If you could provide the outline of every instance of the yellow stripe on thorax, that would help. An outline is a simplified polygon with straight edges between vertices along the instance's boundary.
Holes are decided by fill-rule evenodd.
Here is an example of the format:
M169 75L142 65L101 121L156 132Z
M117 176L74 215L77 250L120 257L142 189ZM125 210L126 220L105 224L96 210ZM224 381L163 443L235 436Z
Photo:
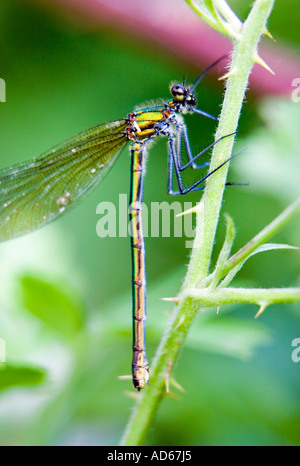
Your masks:
M138 113L137 113L136 117L136 121L141 128L141 124L146 123L148 124L152 122L157 122L164 121L164 116L162 112L160 111L146 111Z

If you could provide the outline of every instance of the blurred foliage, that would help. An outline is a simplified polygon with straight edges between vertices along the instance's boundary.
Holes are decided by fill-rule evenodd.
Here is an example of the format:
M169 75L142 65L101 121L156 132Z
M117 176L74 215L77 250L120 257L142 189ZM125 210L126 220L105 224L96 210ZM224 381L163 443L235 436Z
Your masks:
M132 391L130 381L118 381L117 376L129 373L131 356L131 327L130 254L128 238L97 238L96 233L96 206L101 201L109 201L118 206L118 193L129 193L129 153L124 151L113 170L94 193L76 209L60 221L26 237L1 244L0 338L5 339L7 364L1 364L0 371L0 398L0 444L25 445L117 445L134 401L122 392L126 389ZM122 117L143 101L168 96L168 81L182 78L183 72L194 73L183 64L146 44L109 30L86 32L41 7L26 2L6 0L0 14L0 41L1 73L7 84L7 102L0 105L1 167L30 158L81 130L101 122ZM273 306L257 322L252 319L257 307L248 305L222 309L217 316L214 308L198 316L173 374L186 391L163 402L148 440L151 445L296 445L300 443L299 366L291 361L292 340L300 336L299 307L290 305ZM299 194L299 138L298 133L299 105L287 99L257 100L249 93L239 129L239 147L248 149L232 163L230 181L251 182L249 187L231 187L226 190L223 210L230 213L237 227L236 250L245 243ZM189 253L182 238L146 238L149 305L148 351L151 358L166 326L171 305L159 299L164 296L175 296L182 282ZM299 254L293 251L272 251L249 260L233 283L254 286L296 286L299 282ZM166 193L166 141L161 140L151 148L145 185L145 202L170 200ZM290 24L295 24L296 0L276 4L269 29L275 37L290 41L292 52L299 39ZM214 122L195 117L187 118L192 144L196 151L211 142L215 128ZM223 86L206 78L198 92L202 109L218 114ZM300 218L294 220L273 240L299 246ZM225 222L222 218L216 244L215 258L224 239ZM182 201L195 201L200 197L195 193Z
M32 276L28 275L22 277L20 281L21 287L20 302L23 307L37 317L50 328L67 337L73 336L75 332L82 328L82 308L77 301L77 295L72 292L67 293L65 290L61 290L61 284L53 284Z
M0 364L0 391L9 388L16 386L36 385L40 384L44 381L45 377L45 372L36 368L30 367L21 367L11 366L7 364Z

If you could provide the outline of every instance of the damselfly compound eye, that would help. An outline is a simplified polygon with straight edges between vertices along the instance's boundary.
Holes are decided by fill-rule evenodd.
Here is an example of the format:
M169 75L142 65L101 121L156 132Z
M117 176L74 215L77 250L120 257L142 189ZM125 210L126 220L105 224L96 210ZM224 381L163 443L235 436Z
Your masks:
M187 91L185 87L184 86L180 84L175 84L177 85L172 86L171 91L172 94L176 100L181 101L183 100L185 96Z

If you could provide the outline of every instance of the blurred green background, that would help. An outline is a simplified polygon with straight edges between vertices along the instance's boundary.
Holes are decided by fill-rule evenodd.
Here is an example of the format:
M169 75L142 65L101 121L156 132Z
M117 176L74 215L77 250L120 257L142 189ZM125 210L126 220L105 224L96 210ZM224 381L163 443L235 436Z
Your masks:
M130 169L129 152L125 150L110 173L93 194L63 219L29 236L0 244L0 338L6 342L6 363L0 363L0 445L117 445L135 401L125 391L132 392L130 381L119 381L117 376L130 373L131 349L131 272L129 238L98 238L96 234L96 205L103 200L117 204L119 193L128 193ZM84 129L104 121L121 118L143 101L167 96L170 80L181 80L184 73L193 78L196 70L156 47L119 32L119 28L85 28L51 10L29 2L1 1L0 22L0 44L1 76L7 84L7 103L0 103L0 168L30 158ZM257 308L249 305L223 308L218 316L213 308L198 317L181 353L173 375L186 391L163 401L147 441L151 445L300 445L300 363L291 362L292 340L300 336L299 305L279 305L268 309L257 321L253 319ZM223 211L231 214L237 227L235 251L270 221L299 194L299 126L300 106L287 97L258 98L252 93L247 96L240 125L236 150L246 147L244 155L234 160L230 169L230 181L250 183L249 187L234 187L226 189ZM184 277L189 254L184 238L146 238L148 290L148 354L151 361L173 306L161 301L161 297L176 295ZM234 282L234 286L272 287L299 286L300 263L298 251L273 251L256 256L247 263ZM299 12L297 0L277 3L270 21L270 30L279 44L284 43L292 54L299 49ZM145 185L145 202L171 200L166 193L167 173L167 143L163 138L151 148ZM210 119L187 118L193 148L200 149L212 142L215 125ZM218 114L223 92L221 84L207 77L201 86L201 109ZM272 240L300 246L300 221L297 217ZM216 242L215 258L224 237L224 220L222 216ZM244 18L249 3L237 1L231 3ZM179 200L196 202L200 195L195 194Z

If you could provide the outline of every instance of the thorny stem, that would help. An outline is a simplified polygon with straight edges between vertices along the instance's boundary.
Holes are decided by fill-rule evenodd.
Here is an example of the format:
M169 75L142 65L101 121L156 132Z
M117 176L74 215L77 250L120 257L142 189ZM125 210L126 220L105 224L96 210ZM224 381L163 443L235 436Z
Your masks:
M238 303L251 303L259 305L259 306L291 302L300 302L300 288L285 288L259 289L235 288L223 288L212 291L208 289L189 289L189 298L193 299L194 302L198 302L198 305L209 307Z
M214 176L208 178L203 200L198 211L195 241L187 274L180 294L178 298L179 302L172 315L171 321L163 337L158 349L150 371L151 376L150 387L145 388L140 395L121 442L122 445L142 445L160 403L166 392L166 380L175 362L191 324L199 309L198 301L187 297L190 290L194 289L197 283L205 278L208 273L215 236L229 164L225 164ZM266 29L266 23L275 0L256 0L239 36L234 45L232 59L219 126L216 135L216 139L225 134L233 133L236 129L251 69L258 57L257 48L260 37ZM233 138L226 138L216 145L212 157L210 170L214 169L230 157L233 144Z

